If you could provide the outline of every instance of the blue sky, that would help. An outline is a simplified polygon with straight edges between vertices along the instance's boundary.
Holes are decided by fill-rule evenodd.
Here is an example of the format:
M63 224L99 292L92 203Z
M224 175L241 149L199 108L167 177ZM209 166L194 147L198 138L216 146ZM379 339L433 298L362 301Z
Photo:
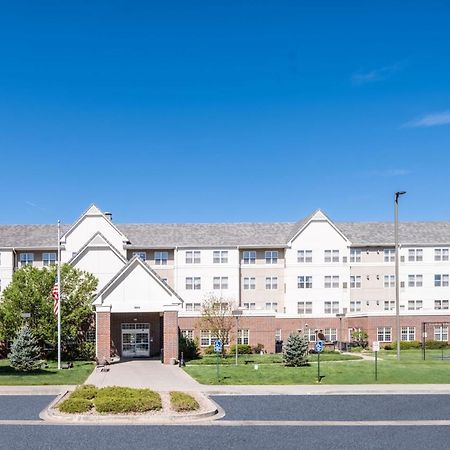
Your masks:
M92 203L112 212L117 222L193 222L294 221L321 207L335 220L392 220L393 192L407 189L401 205L402 220L450 220L450 26L450 4L445 1L350 1L326 0L304 1L137 1L19 2L0 1L0 107L1 223L32 223L71 222Z

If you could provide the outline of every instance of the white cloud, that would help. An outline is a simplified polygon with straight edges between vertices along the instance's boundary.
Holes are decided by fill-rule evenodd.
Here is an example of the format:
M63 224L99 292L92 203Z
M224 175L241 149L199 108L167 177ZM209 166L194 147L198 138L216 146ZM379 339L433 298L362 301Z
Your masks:
M359 71L352 74L352 82L357 85L361 85L363 84L385 80L389 78L398 71L403 68L404 65L403 62L398 62L392 65L370 70L371 71Z
M403 127L415 128L422 127L427 127L440 126L450 124L450 111L442 111L444 112L439 112L428 114L417 119L415 119L403 125Z

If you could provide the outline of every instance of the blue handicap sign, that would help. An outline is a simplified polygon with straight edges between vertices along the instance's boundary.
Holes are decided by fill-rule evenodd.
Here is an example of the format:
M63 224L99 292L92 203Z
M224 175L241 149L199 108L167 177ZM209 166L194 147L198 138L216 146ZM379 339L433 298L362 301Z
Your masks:
M216 340L214 343L214 351L217 352L221 352L222 350L222 344L221 340Z
M324 342L322 340L318 340L315 344L315 351L319 353L323 351L324 349Z

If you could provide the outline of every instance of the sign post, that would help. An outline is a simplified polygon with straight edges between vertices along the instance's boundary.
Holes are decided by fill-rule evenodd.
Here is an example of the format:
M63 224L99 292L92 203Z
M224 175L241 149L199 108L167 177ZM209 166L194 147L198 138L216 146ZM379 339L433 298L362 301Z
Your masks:
M220 382L220 363L219 365L220 359L220 354L222 351L222 341L220 340L216 340L214 343L214 350L217 356L217 361L216 365L217 377L218 382Z
M324 349L324 343L322 340L318 340L315 344L315 351L317 352L318 360L318 369L317 382L320 383L323 376L320 375L320 354Z
M377 381L378 372L377 369L377 357L380 346L379 341L373 341L372 349L375 354L375 381Z

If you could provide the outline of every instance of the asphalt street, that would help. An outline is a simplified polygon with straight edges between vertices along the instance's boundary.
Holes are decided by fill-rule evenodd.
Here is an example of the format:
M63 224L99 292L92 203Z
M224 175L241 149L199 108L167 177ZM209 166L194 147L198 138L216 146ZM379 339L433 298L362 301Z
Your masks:
M395 425L395 420L433 420L450 418L450 395L420 395L330 396L217 396L213 398L227 411L224 420L212 425L157 426L63 425L36 424L39 412L54 398L47 396L0 396L0 417L3 422L0 426L0 449L69 449L73 450L142 448L157 449L243 449L247 450L260 449L363 449L448 449L450 440L450 426ZM348 421L377 420L391 421L391 426L373 426L352 424L348 426L322 426L288 426L282 422L287 420L344 420ZM268 421L258 426L246 424L248 420ZM15 424L5 422L5 420L22 420Z
M450 395L329 395L325 396L313 395L306 396L216 396L210 397L226 411L225 420L268 420L272 421L299 420L359 421L376 420L433 420L442 419L450 420Z

